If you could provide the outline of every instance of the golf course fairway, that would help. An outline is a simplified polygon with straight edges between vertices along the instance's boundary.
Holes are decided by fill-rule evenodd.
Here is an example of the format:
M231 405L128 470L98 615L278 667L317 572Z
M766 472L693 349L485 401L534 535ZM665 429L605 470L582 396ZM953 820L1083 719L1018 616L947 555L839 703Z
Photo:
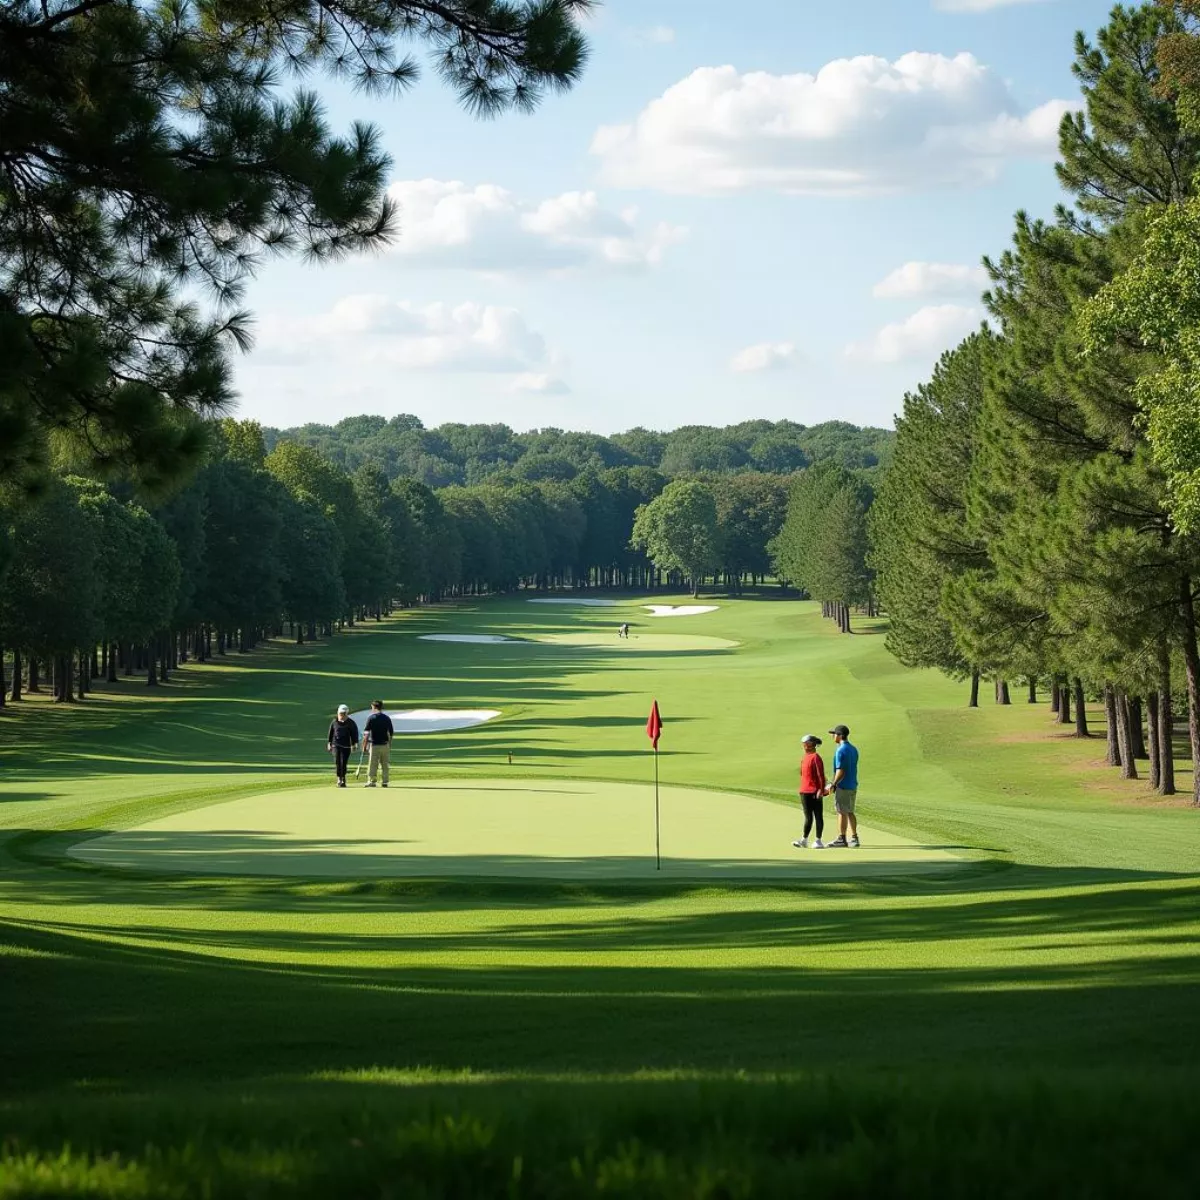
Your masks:
M768 596L714 599L715 611L662 621L642 605L688 605L689 596L619 597L610 605L531 604L521 595L418 608L299 647L279 639L251 653L182 667L160 688L130 677L65 707L36 695L0 713L0 1196L748 1196L928 1194L936 1177L939 1195L1186 1195L1200 1165L1200 825L1181 736L1178 798L1164 799L1104 766L1102 708L1091 707L1092 739L1067 737L1044 703L966 708L966 685L901 667L887 654L880 620L841 636L815 605ZM861 752L860 849L797 850L800 735L822 735L844 721ZM324 738L337 704L359 711L379 698L388 710L498 712L477 726L397 736L388 789L335 784ZM665 721L659 752L662 870L655 867L654 760L644 726L655 699ZM423 641L423 635L491 636L487 642Z

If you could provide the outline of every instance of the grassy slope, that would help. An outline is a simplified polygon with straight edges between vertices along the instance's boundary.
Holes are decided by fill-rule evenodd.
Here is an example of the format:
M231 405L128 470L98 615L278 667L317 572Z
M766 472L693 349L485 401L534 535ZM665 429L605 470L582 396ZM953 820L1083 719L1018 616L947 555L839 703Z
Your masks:
M153 697L132 683L71 713L36 704L0 720L0 1026L19 1035L0 1048L0 1087L14 1195L40 1180L71 1194L87 1185L130 1196L206 1177L219 1194L302 1185L321 1195L331 1180L428 1178L445 1195L465 1163L488 1188L579 1193L623 1181L634 1191L690 1192L794 1191L796 1174L864 1192L927 1168L979 1191L970 1163L1017 1156L1013 1186L1072 1162L1097 1193L1117 1190L1132 1163L1168 1193L1197 1152L1185 1132L1196 1113L1200 823L1184 803L1157 803L1099 766L1103 745L1056 739L1043 706L965 711L961 687L893 665L875 633L840 639L804 605L761 600L678 621L635 618L631 643L596 647L460 646L418 642L410 632L608 632L618 616L506 602L419 613L322 647L277 647L226 667L191 670ZM667 719L663 779L791 801L798 734L846 719L863 750L862 827L991 851L988 861L951 876L795 887L602 887L439 882L319 884L140 878L62 865L56 855L79 835L45 831L116 828L226 795L309 782L322 768L326 714L343 697L354 707L377 693L391 704L496 706L506 713L494 726L405 742L399 757L406 773L643 779L645 710L656 696ZM734 652L665 655L638 640L676 631L739 641ZM126 1151L117 1164L98 1168L87 1151ZM649 1071L663 1076L630 1089L614 1082ZM1057 1125L1035 1118L1047 1104L1061 1113ZM68 1132L75 1157L53 1159ZM1011 1175L989 1165L999 1191Z

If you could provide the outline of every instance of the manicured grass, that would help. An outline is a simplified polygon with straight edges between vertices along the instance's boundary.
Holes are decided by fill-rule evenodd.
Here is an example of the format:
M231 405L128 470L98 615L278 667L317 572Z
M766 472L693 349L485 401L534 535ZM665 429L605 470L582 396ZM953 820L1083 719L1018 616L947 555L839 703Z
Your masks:
M727 601L717 613L661 621L636 609L576 610L510 600L418 611L313 647L277 645L219 666L186 669L157 694L130 680L70 711L34 700L0 723L0 1195L574 1195L1023 1194L1184 1194L1195 1173L1200 989L1200 813L1119 781L1102 764L1103 744L1058 737L1044 706L965 710L963 687L892 663L875 624L842 639L806 605L778 600ZM798 852L794 879L646 878L615 870L572 879L396 876L227 874L97 867L67 853L102 834L170 828L245 836L251 818L302 800L325 842L337 831L315 800L354 823L387 793L330 789L323 737L332 707L378 697L395 707L497 707L504 716L477 729L407 738L394 750L394 789L443 778L488 797L505 838L520 832L523 778L544 792L571 780L600 798L653 778L643 725L653 697L667 720L660 766L665 785L730 799L730 847L770 834L764 860L790 854L777 832L791 827L798 735L846 720L863 752L859 821L869 851L894 838L941 849L948 870L813 879ZM424 632L494 632L542 644L466 645L417 641ZM627 830L589 814L590 840L622 844ZM634 625L630 644L615 642L619 619Z

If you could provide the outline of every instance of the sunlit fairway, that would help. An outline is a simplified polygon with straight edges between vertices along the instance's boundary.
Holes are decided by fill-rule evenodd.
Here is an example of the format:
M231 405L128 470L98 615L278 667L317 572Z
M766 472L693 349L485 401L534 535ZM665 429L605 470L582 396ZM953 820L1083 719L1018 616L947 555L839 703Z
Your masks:
M1059 737L1044 704L966 710L964 687L892 662L874 622L843 638L808 603L720 598L718 610L665 622L632 597L606 610L512 599L422 609L303 648L282 643L211 666L186 668L154 692L132 679L66 710L34 698L0 717L0 1074L0 1195L305 1194L626 1194L797 1195L795 1180L851 1194L920 1189L932 1163L982 1195L1034 1191L1184 1195L1200 1104L1200 819L1184 800L1163 802L1102 766L1103 742ZM798 851L794 792L799 736L846 720L862 750L861 851ZM377 697L391 710L499 711L476 728L400 736L389 789L333 788L324 732L338 702L358 710ZM655 871L653 761L643 727L653 698L662 708L662 871ZM421 640L427 634L506 637L492 643Z

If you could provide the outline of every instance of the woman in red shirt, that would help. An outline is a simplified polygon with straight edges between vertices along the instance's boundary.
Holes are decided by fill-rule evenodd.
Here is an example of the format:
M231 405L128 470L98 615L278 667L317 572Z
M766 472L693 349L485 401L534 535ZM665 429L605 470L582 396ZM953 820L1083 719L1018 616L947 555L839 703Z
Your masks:
M805 820L803 836L792 844L797 848L808 848L811 844L814 849L824 849L822 838L824 824L823 797L826 781L823 761L816 748L822 743L820 738L810 734L803 737L804 756L801 762L799 791L803 805ZM815 821L816 838L810 844L809 837Z

